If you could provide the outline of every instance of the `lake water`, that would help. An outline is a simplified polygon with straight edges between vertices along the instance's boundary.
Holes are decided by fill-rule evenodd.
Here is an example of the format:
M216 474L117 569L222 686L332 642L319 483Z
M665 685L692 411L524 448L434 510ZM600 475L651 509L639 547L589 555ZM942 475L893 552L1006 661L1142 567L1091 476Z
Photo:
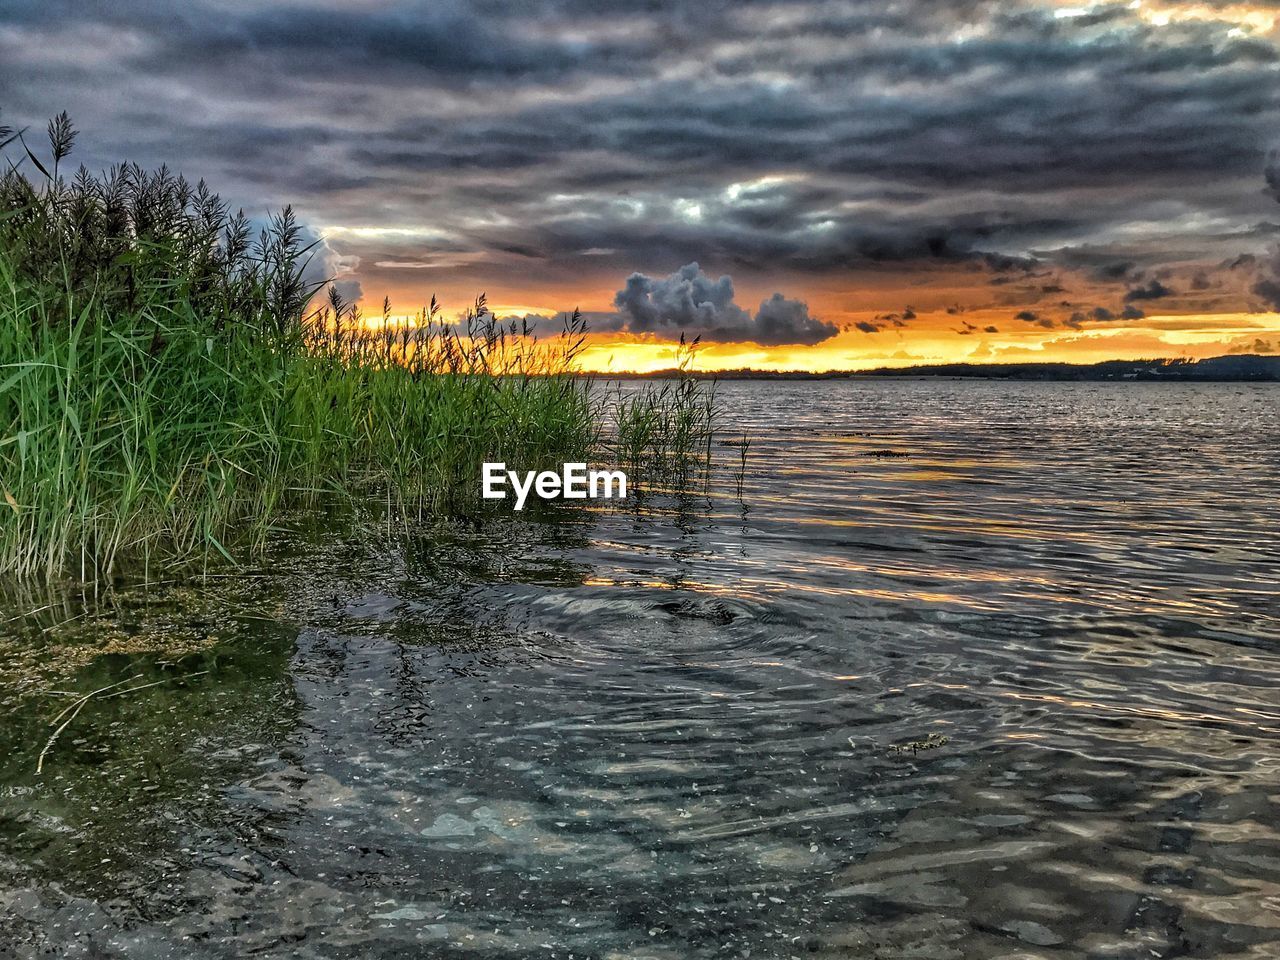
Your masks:
M752 435L740 497L733 474L739 448L717 445L722 472L706 494L531 515L526 522L438 530L395 546L316 534L237 576L83 603L10 599L0 754L0 956L154 957L1021 958L1277 957L1280 949L1280 390L1276 385L838 381L722 384L725 438ZM84 665L53 686L70 694L129 679L157 686L88 704L34 770L55 714L70 701L39 678L39 655L71 631Z

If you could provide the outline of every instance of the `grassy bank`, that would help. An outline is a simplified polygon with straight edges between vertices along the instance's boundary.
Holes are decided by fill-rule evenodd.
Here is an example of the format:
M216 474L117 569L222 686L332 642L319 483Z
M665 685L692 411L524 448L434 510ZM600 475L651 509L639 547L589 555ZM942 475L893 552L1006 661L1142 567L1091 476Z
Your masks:
M378 504L399 521L466 506L477 493L480 462L500 459L530 469L617 453L620 437L635 463L670 461L671 436L629 429L640 409L669 410L668 423L689 418L674 412L673 397L606 403L590 382L570 377L584 330L576 313L548 340L494 318L481 299L460 321L444 322L435 302L410 322L393 320L390 305L370 319L332 294L315 309L303 231L287 207L257 235L207 189L167 172L121 166L96 176L81 170L68 179L61 170L76 134L64 116L50 123L48 158L5 136L14 164L0 180L0 430L0 571L19 576L102 577L122 562L252 549L291 505L337 498Z

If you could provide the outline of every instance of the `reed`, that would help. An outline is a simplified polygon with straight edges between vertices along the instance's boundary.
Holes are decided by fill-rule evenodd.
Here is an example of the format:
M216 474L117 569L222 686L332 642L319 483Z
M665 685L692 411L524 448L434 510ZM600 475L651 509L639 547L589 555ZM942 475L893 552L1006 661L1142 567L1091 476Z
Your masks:
M613 443L616 460L630 471L645 478L649 485L683 490L699 480L706 480L711 461L710 451L716 424L716 383L689 376L700 339L687 340L682 333L677 353L675 368L679 375L676 379L647 384L639 390L616 391L612 404Z
M68 179L62 171L77 134L64 113L48 124L48 154L42 161L21 133L0 126L0 147L14 154L0 182L0 572L22 579L75 575L84 582L111 576L122 564L207 556L260 545L288 510L333 499L378 506L390 523L473 506L480 462L500 460L542 470L566 460L610 457L659 484L685 482L709 459L715 389L691 380L652 386L611 403L573 373L586 328L576 310L552 337L541 338L523 322L499 322L481 297L458 321L446 322L436 301L410 318L396 318L386 300L379 316L367 317L332 290L306 281L312 249L290 207L283 208L255 235L243 213L235 214L202 182L193 185L172 172L122 164L96 176L82 167ZM681 340L682 365L696 347Z
M49 125L49 159L38 158L19 133L0 136L20 154L0 180L0 569L20 577L107 577L122 561L221 553L263 540L284 509L334 495L384 505L401 520L456 506L474 496L481 461L504 460L540 469L566 459L586 459L601 437L602 420L589 383L570 376L585 331L579 314L569 315L557 336L542 340L523 324L498 322L480 298L459 322L443 322L436 302L408 321L396 321L386 303L381 317L367 318L335 296L317 310L309 306L317 290L304 279L310 252L293 212L285 207L254 239L244 215L232 215L214 193L171 173L122 165L95 177L82 168L68 181L61 169L76 133L64 114Z

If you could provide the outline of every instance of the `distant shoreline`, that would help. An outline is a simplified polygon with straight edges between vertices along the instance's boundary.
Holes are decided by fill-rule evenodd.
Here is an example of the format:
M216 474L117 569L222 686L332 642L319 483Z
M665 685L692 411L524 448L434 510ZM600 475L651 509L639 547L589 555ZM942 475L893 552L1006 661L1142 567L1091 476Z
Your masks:
M728 380L772 380L795 381L845 379L914 379L937 378L1039 381L1242 382L1280 382L1280 356L1241 354L1192 361L1180 359L1116 360L1091 364L1041 363L980 364L958 363L933 364L896 368L883 367L857 371L847 370L819 372L742 369L718 371L685 371L670 369L650 372L580 373L582 378L612 380L641 380L686 378Z

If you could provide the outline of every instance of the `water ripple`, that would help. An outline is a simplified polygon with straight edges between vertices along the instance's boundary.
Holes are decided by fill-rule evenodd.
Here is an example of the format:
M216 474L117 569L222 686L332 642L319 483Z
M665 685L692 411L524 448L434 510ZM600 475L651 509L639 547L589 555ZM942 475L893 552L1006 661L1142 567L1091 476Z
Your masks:
M190 955L369 956L724 957L1273 957L1280 948L1280 552L1280 392L1267 385L836 382L724 384L728 434L753 434L742 502L724 486L699 497L596 510L564 527L551 521L509 542L468 541L455 563L444 546L388 572L366 558L334 569L315 589L337 601L300 630L287 670L298 723L284 744L223 791L229 815L189 842L181 896L201 908L118 934L129 947L189 936Z

